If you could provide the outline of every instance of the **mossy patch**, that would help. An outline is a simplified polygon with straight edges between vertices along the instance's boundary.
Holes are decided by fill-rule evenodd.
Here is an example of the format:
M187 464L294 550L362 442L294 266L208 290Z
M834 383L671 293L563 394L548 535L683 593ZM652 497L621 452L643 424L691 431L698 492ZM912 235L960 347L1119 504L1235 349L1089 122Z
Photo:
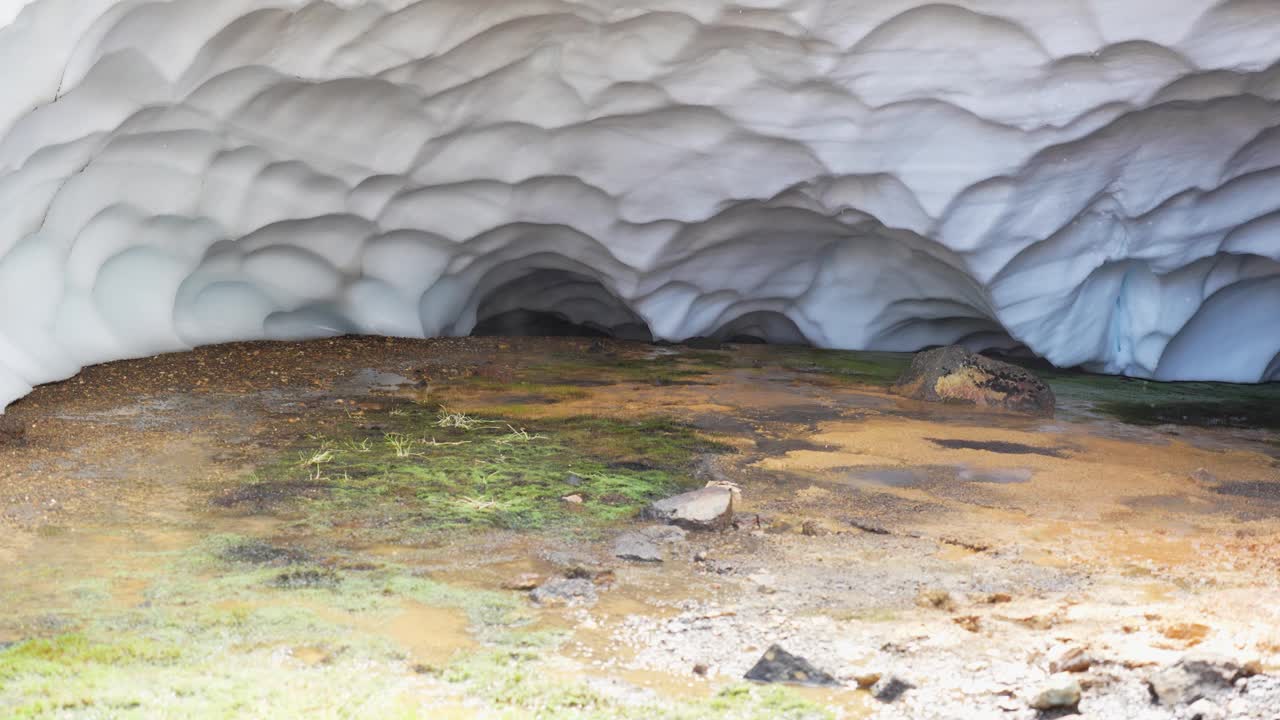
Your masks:
M601 417L577 417L515 421L492 417L476 417L408 403L346 429L346 436L312 437L297 448L295 459L263 467L248 482L215 498L215 505L253 512L276 512L321 529L341 528L355 533L389 535L475 528L535 530L551 527L584 527L631 517L650 501L690 486L693 463L699 454L730 451L729 447L703 437L689 426L664 418L626 420ZM270 554L261 548L248 554Z
M888 387L898 379L910 364L912 355L908 353L827 350L802 347L769 348L768 359L781 367L837 383Z
M528 374L531 380L549 383L629 383L653 385L677 385L703 382L706 376L716 370L731 367L736 363L731 353L720 351L671 350L644 354L628 353L574 354L557 354L550 362L529 370Z
M1128 424L1143 426L1170 425L1280 430L1280 383L1254 384L1239 384L1200 382L1158 382L1144 379L1102 375L1070 370L1054 370L1036 366L1035 371L1048 383L1059 400L1059 407L1072 403L1082 403L1100 413Z
M784 687L732 684L708 698L675 702L652 699L625 699L615 694L601 694L575 678L559 677L547 672L537 653L517 651L499 651L473 654L451 665L443 674L444 679L467 688L469 695L492 705L506 717L641 720L658 717L680 720L709 720L714 717L738 720L827 720L834 717L831 711Z

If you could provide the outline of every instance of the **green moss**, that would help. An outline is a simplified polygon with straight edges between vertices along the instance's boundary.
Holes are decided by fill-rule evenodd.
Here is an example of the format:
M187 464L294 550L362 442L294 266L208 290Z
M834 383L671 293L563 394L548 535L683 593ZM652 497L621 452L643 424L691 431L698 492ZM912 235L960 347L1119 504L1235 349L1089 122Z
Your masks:
M730 718L742 720L824 720L835 717L831 711L805 699L791 689L776 686L732 685L708 699L679 701L657 699L627 702L598 693L576 679L549 674L536 653L507 650L472 654L450 665L443 674L444 680L467 688L468 695L482 700L515 718L607 718L619 720L646 720L657 717L679 720L708 720L712 718Z
M548 363L529 370L530 377L543 382L567 382L630 383L660 385L684 384L702 381L710 372L734 365L734 359L731 353L716 351L672 350L667 352L642 355L626 354L601 354L557 355Z
M519 380L505 381L483 376L475 376L461 380L456 380L452 383L474 390L500 392L506 395L527 396L545 404L550 404L589 397L591 393L582 387L558 382L551 378L547 381Z
M1058 370L1036 367L1034 371L1047 382L1058 398L1060 407L1079 405L1129 424L1150 426L1164 424L1210 427L1280 429L1280 383L1256 384L1239 384L1196 382L1159 382L1134 378L1100 375L1071 370Z
M155 643L139 637L125 638L115 642L95 642L79 632L52 637L27 640L0 651L0 681L9 680L23 674L68 677L85 671L86 667L95 665L110 666L144 662L151 663L174 661L181 656L176 646Z
M409 405L366 420L382 429L373 435L348 427L348 437L312 438L296 449L295 459L260 469L248 483L223 496L220 505L257 512L267 510L294 516L300 527L341 528L350 533L404 537L404 533L481 528L532 530L553 527L587 527L632 516L649 501L689 486L693 462L698 454L730 451L727 446L708 440L686 425L662 418L627 420L599 417L579 417L514 421L491 417L473 417ZM272 554L265 548L231 548L223 551L260 556ZM583 503L565 502L568 495L577 495Z
M771 348L767 357L782 367L800 372L813 374L836 382L886 387L893 384L911 362L911 354L904 353L839 351L797 347Z

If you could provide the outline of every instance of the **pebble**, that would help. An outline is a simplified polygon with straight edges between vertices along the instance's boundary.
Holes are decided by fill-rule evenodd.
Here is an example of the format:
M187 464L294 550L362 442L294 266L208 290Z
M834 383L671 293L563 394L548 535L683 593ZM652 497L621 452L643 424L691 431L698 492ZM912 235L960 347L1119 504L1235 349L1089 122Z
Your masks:
M1067 674L1058 674L1051 677L1040 686L1030 702L1031 707L1041 711L1065 708L1074 708L1080 703L1082 691L1079 682Z
M1187 720L1224 720L1226 716L1222 708L1211 701L1203 698L1193 703L1187 708L1186 714Z

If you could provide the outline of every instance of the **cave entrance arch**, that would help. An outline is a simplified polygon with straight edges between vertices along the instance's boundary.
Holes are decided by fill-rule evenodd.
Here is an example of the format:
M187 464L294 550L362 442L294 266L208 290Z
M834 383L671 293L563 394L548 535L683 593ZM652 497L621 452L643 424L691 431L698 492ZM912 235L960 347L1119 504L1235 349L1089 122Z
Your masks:
M651 342L653 336L646 321L600 281L581 273L557 269L536 269L488 290L480 299L476 307L476 323L470 334L474 336L561 336L592 337Z

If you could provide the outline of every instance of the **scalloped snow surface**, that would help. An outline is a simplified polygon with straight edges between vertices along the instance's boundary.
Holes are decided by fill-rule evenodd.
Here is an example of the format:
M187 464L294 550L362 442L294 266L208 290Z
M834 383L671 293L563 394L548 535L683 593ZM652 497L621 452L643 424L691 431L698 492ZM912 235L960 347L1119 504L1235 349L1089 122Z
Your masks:
M0 0L0 405L87 364L229 340L311 337L350 332L418 336L465 334L493 308L544 310L600 324L640 317L657 337L680 340L743 325L825 347L910 350L933 344L1025 345L1059 365L1167 379L1265 380L1280 376L1280 4L1270 0L1051 0L739 0L330 0Z

